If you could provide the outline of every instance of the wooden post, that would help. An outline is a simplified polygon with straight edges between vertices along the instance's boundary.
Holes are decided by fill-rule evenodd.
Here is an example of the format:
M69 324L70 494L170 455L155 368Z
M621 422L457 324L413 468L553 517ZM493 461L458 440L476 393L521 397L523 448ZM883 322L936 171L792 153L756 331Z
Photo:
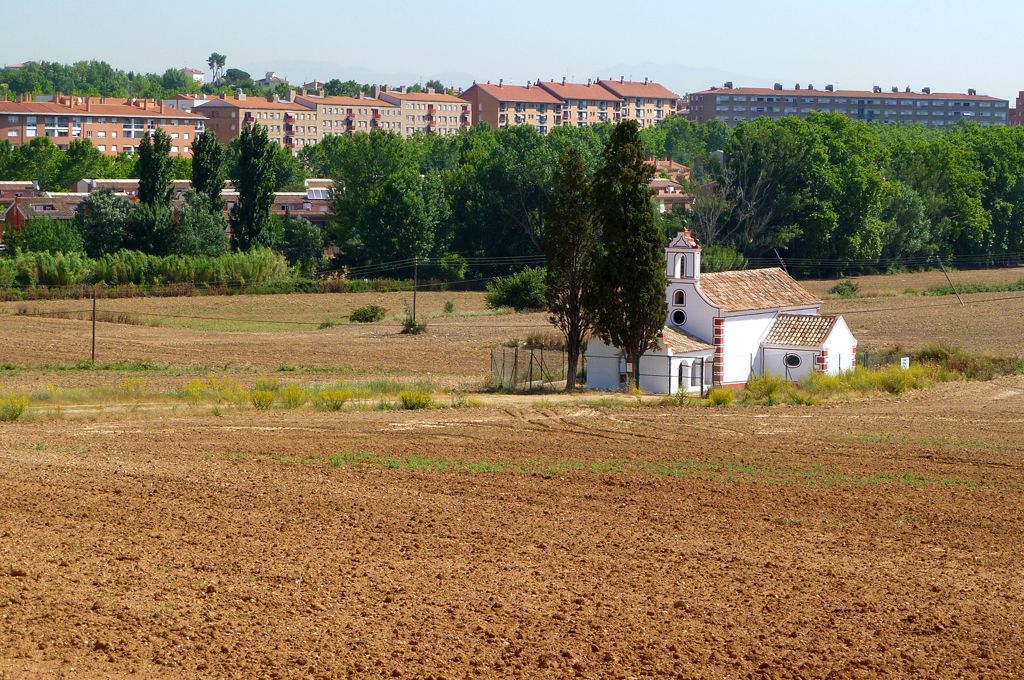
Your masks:
M92 291L92 331L91 354L91 362L95 364L96 358L96 312L97 308L96 293L96 288L93 284Z
M956 297L961 306L964 306L964 303L959 294L940 258L936 256L936 260L940 267Z
M414 280L413 291L412 314L412 318L414 323L416 322L417 300L418 276L418 256L414 258Z

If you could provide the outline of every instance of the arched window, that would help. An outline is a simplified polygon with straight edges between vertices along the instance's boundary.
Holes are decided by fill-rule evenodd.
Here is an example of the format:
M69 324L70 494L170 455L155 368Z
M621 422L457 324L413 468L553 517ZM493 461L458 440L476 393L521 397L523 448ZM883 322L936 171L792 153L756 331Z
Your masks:
M682 253L677 256L675 267L675 278L685 278L685 257Z
M684 311L680 309L672 311L671 317L671 321L674 325L679 326L683 326L686 322L686 315Z
M685 294L683 290L678 290L674 292L673 301L673 305L678 306L685 306Z

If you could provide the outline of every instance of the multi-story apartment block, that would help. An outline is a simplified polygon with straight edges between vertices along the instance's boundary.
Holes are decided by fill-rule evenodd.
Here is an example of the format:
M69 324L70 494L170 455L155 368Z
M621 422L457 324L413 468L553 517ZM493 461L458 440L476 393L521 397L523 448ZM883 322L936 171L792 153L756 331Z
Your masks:
M213 131L219 143L226 144L240 135L242 129L248 123L259 124L267 128L270 140L278 143L296 152L306 146L317 143L322 135L316 106L296 101L281 100L272 95L265 97L249 97L240 91L232 96L222 95L218 98L209 100L196 109L207 119L207 126Z
M478 123L484 122L495 128L517 125L532 125L542 134L546 134L555 127L562 124L563 112L563 101L544 88L530 84L525 86L507 85L500 81L497 85L489 83L475 83L462 94L461 98L469 103L473 120Z
M772 88L733 88L730 82L723 87L690 94L690 119L700 122L719 120L730 124L764 117L776 119L786 116L805 117L813 111L841 113L857 120L890 123L917 123L932 127L948 126L963 120L973 120L984 126L1008 124L1008 101L978 94L974 89L965 94L953 93L933 93L928 87L919 92L892 88L889 92L875 86L872 91L850 90L835 90L831 84L820 90L811 85L801 89L799 84L792 89L784 89L780 83Z
M296 96L296 102L314 108L321 133L320 139L329 136L355 132L368 132L375 129L379 129L401 134L402 130L401 111L399 106L379 99L337 96L325 97L303 94Z
M444 135L455 134L460 130L470 127L472 123L472 112L466 101L455 96L437 92L430 88L422 92L408 92L404 87L393 91L381 87L379 95L381 100L398 107L401 120L401 132L405 137L420 132Z
M561 117L557 124L578 127L584 127L605 122L618 122L621 116L622 100L610 91L603 87L588 80L587 84L568 83L563 78L561 82L547 81L536 84L562 102Z
M159 128L163 129L171 139L171 156L190 156L193 139L205 128L206 119L201 115L169 108L156 101L64 96L59 96L48 102L36 102L25 96L17 101L0 100L0 139L15 145L25 144L38 137L49 137L59 148L66 149L74 139L88 139L102 154L115 155L122 152L134 154L143 137Z
M522 86L506 85L500 81L498 85L474 83L461 97L470 102L475 120L499 127L521 124L533 125L543 134L560 125L579 127L634 119L643 127L650 126L675 113L679 96L659 84L648 81L643 82L603 80L581 84L563 81L540 81Z
M1015 107L1009 110L1009 125L1017 126L1024 125L1024 91L1020 91L1015 102Z
M644 82L620 80L601 80L597 82L618 97L621 101L621 120L636 120L642 128L655 125L660 121L675 114L680 104L680 96L659 84L645 79Z

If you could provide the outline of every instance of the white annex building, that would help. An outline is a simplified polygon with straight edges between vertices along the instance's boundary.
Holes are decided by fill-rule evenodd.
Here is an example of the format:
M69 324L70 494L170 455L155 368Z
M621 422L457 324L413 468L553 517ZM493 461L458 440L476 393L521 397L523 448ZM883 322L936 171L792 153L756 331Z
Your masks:
M700 247L687 231L683 231L666 248L668 319L653 348L640 358L640 389L649 393L674 394L680 391L702 393L713 386L742 387L753 377L770 373L795 381L815 370L835 374L855 367L857 342L841 316L824 316L819 313L821 302L779 267L700 274ZM588 389L617 390L632 380L633 364L620 351L593 337L586 348Z

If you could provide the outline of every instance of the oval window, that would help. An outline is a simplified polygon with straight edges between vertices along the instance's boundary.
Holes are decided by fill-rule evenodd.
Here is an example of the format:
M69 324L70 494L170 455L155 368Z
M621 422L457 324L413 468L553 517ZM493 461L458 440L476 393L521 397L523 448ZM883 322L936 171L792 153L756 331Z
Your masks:
M682 310L673 310L671 317L672 323L677 326L683 326L686 321L686 313Z
M802 360L800 356L796 354L786 354L784 359L785 365L789 368L795 368L801 366Z

